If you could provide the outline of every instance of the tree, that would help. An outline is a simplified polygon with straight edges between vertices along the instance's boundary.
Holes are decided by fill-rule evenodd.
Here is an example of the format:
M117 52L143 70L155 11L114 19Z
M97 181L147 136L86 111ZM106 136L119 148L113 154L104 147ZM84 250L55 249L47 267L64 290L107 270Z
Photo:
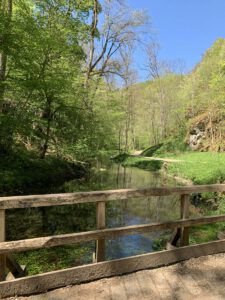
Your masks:
M133 48L140 40L141 29L148 21L147 17L143 12L131 10L121 2L105 0L100 8L99 1L94 0L94 6L92 14L92 20L90 30L90 37L89 42L85 46L86 52L88 53L86 67L86 79L85 86L89 88L90 80L95 83L94 91L97 88L100 78L104 77L107 78L110 74L124 78L123 77L121 62L121 54L126 53L128 49ZM99 29L99 14L102 14L104 20L102 25ZM92 100L89 99L90 106L92 106Z
M8 58L7 77L5 76L6 68L2 66L1 71L3 75L4 83L4 90L1 89L10 101L10 107L7 116L10 117L10 122L2 114L1 123L1 133L2 139L5 139L9 130L6 123L11 123L14 128L11 125L10 135L26 144L32 144L32 147L39 149L40 157L44 158L50 146L57 143L57 136L61 137L59 124L67 124L69 119L72 120L68 112L67 105L76 107L76 98L72 100L80 84L77 79L82 75L81 70L81 65L84 60L84 53L79 41L86 39L86 25L85 21L88 16L90 5L89 1L83 1L78 5L76 1L37 1L34 3L22 0L15 3L15 14L9 19L12 26L11 34L14 40L10 42L10 49L8 57L5 52L9 47L2 46L1 50L1 65L5 66L6 62L6 58ZM4 38L6 35L9 26L3 26L6 22L1 26ZM76 108L73 115L77 114Z
M8 118L7 106L5 102L4 103L5 97L6 82L7 70L7 61L9 52L10 44L11 27L12 9L12 4L13 6L12 0L2 0L0 3L0 25L1 29L0 38L0 129L0 153L8 152L11 147L12 141L12 133L9 125L11 120Z

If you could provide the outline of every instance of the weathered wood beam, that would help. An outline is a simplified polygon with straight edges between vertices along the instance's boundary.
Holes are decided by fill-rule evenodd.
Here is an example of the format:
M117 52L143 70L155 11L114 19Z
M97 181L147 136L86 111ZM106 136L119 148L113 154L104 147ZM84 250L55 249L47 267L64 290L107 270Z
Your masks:
M106 223L106 206L105 202L100 202L96 203L96 228L100 230L105 229ZM95 253L96 262L100 262L105 260L105 239L101 237L101 238L96 241L96 255Z
M55 271L43 274L37 275L0 283L0 298L24 295L28 295L45 292L52 289L94 280L107 277L125 274L145 269L164 266L192 258L219 253L225 252L225 240L221 240L197 245L188 246L180 248L130 257L111 261L103 262L57 271Z
M91 241L99 239L113 239L124 235L139 234L148 232L152 232L157 230L168 229L172 229L182 227L186 227L210 224L218 222L225 222L225 215L220 215L216 216L209 216L205 217L182 220L172 221L160 223L156 223L140 225L135 225L123 227L116 228L91 231L78 233L58 235L46 237L37 238L15 241L8 242L4 242L0 243L0 254L5 254L43 248L47 248L78 243L82 243Z
M184 195L181 195L181 219L188 219L189 217L189 212L190 202L189 198L190 196L186 194L182 194ZM181 228L180 234L181 232L180 239L180 246L187 246L189 243L189 228L187 227L183 227L185 228Z
M212 185L207 185L176 187L151 188L143 189L132 189L110 190L105 191L85 192L72 193L56 194L42 195L22 196L4 197L0 197L0 209L27 208L33 207L50 206L54 206L74 204L82 203L101 202L105 202L113 200L120 200L136 198L155 196L166 196L176 194L180 195L183 194L199 193L208 192L225 192L225 184L216 184Z

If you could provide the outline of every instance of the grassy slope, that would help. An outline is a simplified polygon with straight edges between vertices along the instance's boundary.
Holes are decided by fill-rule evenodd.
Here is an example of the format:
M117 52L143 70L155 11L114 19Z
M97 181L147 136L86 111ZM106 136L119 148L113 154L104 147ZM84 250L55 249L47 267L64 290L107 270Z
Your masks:
M170 163L168 164L167 169L168 173L177 176L189 179L195 184L206 184L221 183L225 181L225 153L220 153L198 152L185 152L187 153L182 153L174 155L168 155L168 158L173 158L181 161L182 162Z
M176 154L168 153L164 153L161 155L157 155L158 158L162 157L164 159L169 158L167 159L177 160L177 162L166 162L166 168L167 172L172 175L177 176L191 180L195 184L207 184L220 183L225 181L225 153L194 152L181 152ZM157 161L151 160L147 157L129 156L125 155L122 164L125 166L131 166L149 170L152 171L156 171L160 169L163 164L161 161Z
M225 182L225 153L194 152L181 152L176 154L166 153L163 152L154 154L158 157L177 160L177 162L168 162L164 165L168 174L169 174L191 180L195 184L209 184ZM217 233L225 229L225 223L219 223L211 225L206 225L199 227L191 228L190 241L191 244L200 243L215 240L217 239ZM225 199L222 195L219 199L215 199L215 195L208 193L202 196L199 209L203 215L216 214L221 214L225 213ZM156 161L149 162L149 157L126 157L123 163L126 166L131 166L140 167L145 169L154 170L148 167L149 164L159 163ZM171 236L163 235L159 239L154 241L154 246L155 250L163 249L167 240ZM211 208L210 202L214 203L215 208ZM155 170L157 170L156 166Z
M175 158L178 160L183 160L183 162L174 163L170 163L167 168L167 172L173 175L185 178L191 180L195 184L208 184L221 183L225 182L225 153L196 152L187 152L168 156L170 158ZM217 233L225 229L225 223L216 223L218 224L206 225L199 227L191 228L190 243L192 244L205 242L215 240L217 239ZM225 212L225 198L221 195L219 199L215 199L215 195L208 193L202 196L202 213L207 215L212 214L221 214ZM215 204L215 208L210 207L210 201Z

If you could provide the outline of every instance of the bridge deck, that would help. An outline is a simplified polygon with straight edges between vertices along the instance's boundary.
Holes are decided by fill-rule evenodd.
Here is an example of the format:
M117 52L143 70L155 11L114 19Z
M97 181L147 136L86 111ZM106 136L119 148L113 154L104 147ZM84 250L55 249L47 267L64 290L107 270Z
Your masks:
M122 276L99 280L94 282L58 289L44 294L28 297L10 298L20 300L70 300L74 299L85 300L98 300L103 299L107 300L142 299L161 299L165 300L181 299L183 300L196 298L197 299L210 299L214 300L225 299L225 254L214 255L196 258L177 264L152 270L146 270Z

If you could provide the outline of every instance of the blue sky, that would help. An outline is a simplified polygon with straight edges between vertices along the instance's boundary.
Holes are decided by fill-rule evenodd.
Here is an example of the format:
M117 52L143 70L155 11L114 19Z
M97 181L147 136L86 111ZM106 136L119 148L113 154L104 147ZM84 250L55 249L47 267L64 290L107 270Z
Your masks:
M190 71L200 60L205 51L219 38L225 38L225 0L127 0L128 5L135 9L142 9L147 10L151 18L152 27L157 33L157 38L161 47L161 58L171 61L179 59L185 62L186 71ZM141 54L137 51L135 59L137 66L141 67L142 63L141 58ZM144 71L141 71L141 79L143 80L145 76Z

